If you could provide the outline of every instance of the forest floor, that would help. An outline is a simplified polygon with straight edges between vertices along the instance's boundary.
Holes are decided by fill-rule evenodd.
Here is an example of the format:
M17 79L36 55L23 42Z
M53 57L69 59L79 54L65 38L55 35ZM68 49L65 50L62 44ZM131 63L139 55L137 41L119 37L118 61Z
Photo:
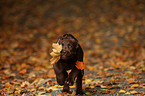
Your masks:
M60 0L62 1L54 0L14 0L0 0L0 83L0 96L6 95L23 96L36 96L40 96L44 95L51 96L64 96L66 95L75 96L75 85L71 86L70 85L72 93L62 93L61 91L63 86L59 86L56 81L54 72L53 65L50 65L50 53L52 50L52 43L56 42L58 37L63 34L67 33L71 33L77 38L85 53L84 62L86 64L85 73L83 80L83 89L86 96L90 95L107 96L113 95L122 96L134 95L135 96L145 95L145 1L141 0L72 0Z

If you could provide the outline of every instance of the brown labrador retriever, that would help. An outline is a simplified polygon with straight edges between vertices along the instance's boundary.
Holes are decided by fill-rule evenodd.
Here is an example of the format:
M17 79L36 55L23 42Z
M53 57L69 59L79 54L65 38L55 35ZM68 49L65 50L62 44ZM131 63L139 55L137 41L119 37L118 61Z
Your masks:
M76 38L70 34L65 34L61 36L60 36L57 42L58 43L61 45L62 45L62 49L60 59L57 63L54 64L54 70L56 75L57 83L60 85L64 85L63 90L63 92L69 92L69 85L73 85L75 78L77 78L76 81L76 95L80 94L80 95L84 94L82 90L82 78L84 74L84 70L79 69L74 65L76 65L76 61L84 62L83 61L83 51ZM68 75L67 70L71 70L71 71Z

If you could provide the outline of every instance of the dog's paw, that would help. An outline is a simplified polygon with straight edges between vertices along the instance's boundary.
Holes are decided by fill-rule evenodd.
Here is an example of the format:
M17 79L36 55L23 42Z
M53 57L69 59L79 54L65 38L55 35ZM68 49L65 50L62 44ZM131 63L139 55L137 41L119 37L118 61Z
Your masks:
M74 82L72 81L67 81L69 80L65 81L65 84L69 85L69 86L74 84Z
M62 92L66 92L69 93L70 92L69 89L70 89L68 84L64 84L64 86Z
M85 93L81 90L80 92L80 90L76 90L76 95L83 95Z
M68 84L69 86L74 84L74 80L71 78L67 78L65 82L65 84Z

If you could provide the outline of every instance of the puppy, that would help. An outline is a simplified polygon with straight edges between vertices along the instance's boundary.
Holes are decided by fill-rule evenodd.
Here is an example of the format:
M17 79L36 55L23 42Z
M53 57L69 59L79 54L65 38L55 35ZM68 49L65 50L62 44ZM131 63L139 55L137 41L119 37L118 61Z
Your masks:
M57 42L58 43L61 45L62 45L62 49L60 59L57 63L54 64L54 69L56 76L57 83L60 85L64 85L63 90L63 92L69 92L69 85L73 85L75 78L77 78L76 83L76 95L80 94L80 95L84 94L82 90L82 78L84 74L84 70L79 69L74 65L76 65L76 61L84 62L83 61L83 51L76 38L70 34L65 34L61 36L60 36ZM71 71L68 75L67 70L71 70Z

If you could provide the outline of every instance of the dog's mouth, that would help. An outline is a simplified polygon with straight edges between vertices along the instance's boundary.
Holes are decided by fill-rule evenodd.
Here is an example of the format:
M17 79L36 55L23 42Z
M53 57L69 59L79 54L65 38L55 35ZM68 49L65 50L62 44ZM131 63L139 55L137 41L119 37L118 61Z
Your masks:
M71 54L67 51L62 51L61 54L61 59L69 59L70 55Z
M61 54L63 56L68 54L68 52L66 51L62 51Z

